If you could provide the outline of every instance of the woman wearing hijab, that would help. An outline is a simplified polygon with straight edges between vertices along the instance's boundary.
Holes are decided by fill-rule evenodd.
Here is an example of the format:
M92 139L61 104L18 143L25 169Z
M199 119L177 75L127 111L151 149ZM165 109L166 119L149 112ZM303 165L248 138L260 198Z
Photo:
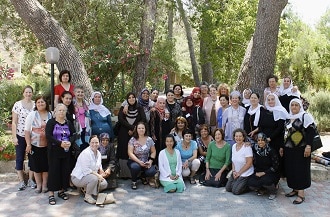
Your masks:
M283 78L283 81L280 86L279 90L280 96L279 94L279 99L283 107L289 112L290 109L289 106L290 101L295 98L300 98L300 92L298 91L296 85L294 88L292 80L289 76Z
M175 124L177 117L182 116L182 111L181 106L180 104L176 102L175 98L175 94L174 94L173 90L168 90L166 93L166 109L169 113L170 115L169 120L170 118L170 126L172 129L175 125Z
M194 87L192 91L191 95L193 98L193 102L195 106L198 106L203 107L203 98L201 96L201 91L200 87Z
M247 134L250 141L250 142L255 143L255 136L258 132L258 126L260 118L260 114L263 109L264 111L264 109L259 103L259 101L260 97L258 93L252 93L250 96L250 104L247 108L246 107L247 111L244 117L244 129Z
M248 88L244 89L242 96L243 94L243 98L242 103L244 107L246 107L250 106L250 97L252 93L252 90Z
M164 140L166 135L170 132L170 121L168 120L169 116L165 109L166 102L165 98L161 97L158 97L156 102L155 109L150 111L150 119L149 123L150 127L150 134L152 138L155 143L156 153L157 153L156 157L156 161L161 150L165 148L165 144Z
M270 147L268 143L266 134L262 133L258 133L257 138L257 143L252 146L253 154L253 158L254 174L249 177L247 185L252 190L257 191L258 195L262 195L264 189L268 191L269 195L268 199L271 200L275 199L277 191L276 186L279 179L279 175L278 170L279 166L278 155L276 151Z
M96 91L92 93L91 98L91 102L89 108L91 123L91 125L92 135L96 135L98 136L102 133L108 133L110 136L110 138L114 138L113 130L110 111L103 105L103 99L101 93L97 91Z
M188 123L188 128L192 130L193 130L193 138L196 139L196 137L199 137L199 127L200 125L205 123L205 121L204 112L203 112L201 107L197 106L194 106L193 102L193 98L191 96L187 96L183 102L182 105L184 109L183 114L183 115L186 119Z
M315 122L313 117L309 113L305 113L303 109L302 103L300 99L293 99L290 103L290 114L288 119L285 124L285 140L283 153L285 169L285 175L286 173L288 187L293 189L291 192L286 194L285 197L290 197L297 196L293 203L294 204L301 204L305 199L304 190L310 187L311 183L311 173L310 169L311 159L311 147L315 133L314 126L315 128Z
M126 97L126 100L128 104L128 110L126 114L123 111L124 107L122 106L118 114L118 120L120 124L118 135L118 144L116 156L119 160L120 168L121 168L120 173L120 178L127 178L131 177L130 171L127 165L127 161L129 157L128 154L128 143L133 134L134 129L135 129L138 122L146 122L146 117L143 108L138 105L137 99L135 93L129 92Z
M150 111L153 106L154 108L154 104L155 104L149 97L150 93L148 89L146 88L144 88L140 93L139 97L138 98L138 105L143 108L144 112L145 112L147 124L149 122L150 118Z

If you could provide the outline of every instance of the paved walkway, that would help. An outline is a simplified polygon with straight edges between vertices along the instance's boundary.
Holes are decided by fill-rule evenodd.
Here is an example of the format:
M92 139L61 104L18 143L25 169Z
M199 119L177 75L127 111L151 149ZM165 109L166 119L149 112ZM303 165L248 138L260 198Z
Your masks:
M119 180L119 187L113 192L116 199L116 204L111 204L101 208L85 203L82 196L76 192L71 192L69 200L65 201L57 198L57 204L53 206L48 205L48 194L36 194L33 189L26 189L25 191L17 192L16 187L17 183L12 182L8 183L0 183L0 216L25 216L29 217L34 216L104 216L166 216L170 217L175 216L228 216L232 217L237 216L258 216L262 217L269 216L279 217L284 216L309 216L322 217L329 216L330 188L330 181L318 182L313 182L311 188L307 189L305 194L306 200L303 204L297 205L292 204L293 198L286 198L283 192L290 192L285 181L280 181L280 187L277 198L272 201L268 200L268 195L262 196L257 196L253 191L242 195L236 196L230 193L226 192L224 188L212 188L199 185L191 185L186 182L187 188L184 193L165 193L161 189L154 189L148 186L144 186L140 183L136 191L130 189L130 181Z

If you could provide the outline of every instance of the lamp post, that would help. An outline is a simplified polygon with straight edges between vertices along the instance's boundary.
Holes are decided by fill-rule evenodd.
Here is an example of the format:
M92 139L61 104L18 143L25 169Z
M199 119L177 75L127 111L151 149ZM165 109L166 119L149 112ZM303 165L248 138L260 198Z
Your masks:
M50 47L48 48L47 48L45 53L46 59L47 62L51 64L51 109L53 112L54 108L54 64L56 64L59 60L59 52L58 48L54 47Z

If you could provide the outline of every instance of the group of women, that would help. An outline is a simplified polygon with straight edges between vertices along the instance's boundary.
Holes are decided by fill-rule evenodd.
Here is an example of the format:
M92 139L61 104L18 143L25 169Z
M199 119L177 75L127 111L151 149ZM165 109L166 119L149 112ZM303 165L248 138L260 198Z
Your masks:
M114 137L112 130L111 113L103 104L101 92L93 92L89 104L84 99L84 91L82 87L73 87L67 84L71 78L70 74L66 71L60 74L60 80L65 84L61 84L64 91L55 98L59 100L53 116L49 113L47 103L43 97L38 97L35 102L37 112L30 113L25 125L23 115L16 111L21 111L15 103L13 117L15 128L15 142L23 137L27 143L22 149L23 155L17 154L17 169L20 178L22 160L25 151L29 153L31 170L35 172L35 179L37 183L36 192L49 191L49 204L55 204L54 191L58 191L58 198L69 199L64 190L70 185L70 173L73 185L85 188L85 202L95 204L95 195L98 191L109 187L109 177L115 178L116 168L120 168L119 177L132 179L131 188L137 190L139 178L143 184L158 187L160 182L166 192L182 192L186 188L183 180L186 176L191 184L196 184L195 176L200 171L200 183L205 186L226 187L227 191L240 194L249 188L256 191L260 195L267 191L271 200L275 198L280 176L287 178L288 186L293 189L286 197L296 196L293 204L301 204L305 199L304 190L310 186L310 160L312 140L315 124L312 116L304 111L297 87L293 86L290 77L285 77L281 86L277 87L277 76L271 76L267 79L268 85L264 92L263 103L260 96L249 89L244 90L242 98L240 91L229 91L228 85L224 84L208 86L206 82L194 88L189 96L183 97L182 85L178 84L166 92L166 98L158 97L159 91L143 89L138 96L133 93L128 93L125 101L121 106L118 116L118 142L116 151L111 141ZM24 99L21 104L27 114L34 106L32 100L32 87L28 91L24 90ZM77 145L81 152L78 158L71 158L76 149ZM25 126L25 134L20 135L21 127L16 127L20 124ZM43 161L32 159L43 156ZM24 182L19 186L24 188Z
M16 146L16 168L20 182L17 190L23 190L28 186L35 188L36 193L49 193L49 204L53 205L57 203L54 196L54 191L58 192L58 197L67 200L68 196L64 191L70 187L84 187L86 190L85 201L89 203L95 203L94 198L90 195L96 195L95 192L106 188L117 188L116 175L118 168L115 155L115 148L112 140L114 136L112 130L111 113L103 104L102 96L100 92L93 92L90 104L85 101L84 88L80 86L74 86L70 84L71 78L71 73L67 70L62 70L59 75L60 84L56 85L54 89L55 99L54 103L56 106L53 113L51 113L46 97L40 95L32 102L33 89L30 85L23 88L23 99L15 103L12 112L12 131L13 141ZM100 187L96 182L94 187L89 186L86 181L88 173L99 174L98 178L102 178ZM23 175L23 165L26 153L28 155L30 172L28 183L25 183Z

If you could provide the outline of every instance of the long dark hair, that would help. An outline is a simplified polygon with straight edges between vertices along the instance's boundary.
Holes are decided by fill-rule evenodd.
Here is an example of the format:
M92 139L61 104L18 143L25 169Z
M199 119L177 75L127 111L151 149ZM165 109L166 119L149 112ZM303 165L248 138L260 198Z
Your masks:
M69 91L64 91L60 96L59 102L62 103L63 103L62 98L65 98L63 97L67 94L71 95L72 99L71 103L69 103L71 104L67 106L68 110L67 113L70 114L75 114L75 108L73 102L73 94Z

